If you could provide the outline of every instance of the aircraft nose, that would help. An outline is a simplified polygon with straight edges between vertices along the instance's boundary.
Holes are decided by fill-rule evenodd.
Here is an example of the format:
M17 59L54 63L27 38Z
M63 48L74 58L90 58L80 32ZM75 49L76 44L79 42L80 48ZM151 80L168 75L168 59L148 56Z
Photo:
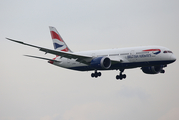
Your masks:
M176 61L176 57L173 55L172 54L171 59L174 63Z

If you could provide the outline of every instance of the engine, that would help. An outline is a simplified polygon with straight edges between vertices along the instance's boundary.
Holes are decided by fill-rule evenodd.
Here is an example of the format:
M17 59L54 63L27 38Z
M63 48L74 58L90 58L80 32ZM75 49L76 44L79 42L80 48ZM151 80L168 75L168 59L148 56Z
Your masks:
M97 57L93 59L90 64L93 68L98 69L109 69L111 66L111 60L107 57Z
M163 66L164 65L160 65L158 66L154 66L146 67L142 67L142 71L147 74L157 74L161 72L162 73L164 73Z

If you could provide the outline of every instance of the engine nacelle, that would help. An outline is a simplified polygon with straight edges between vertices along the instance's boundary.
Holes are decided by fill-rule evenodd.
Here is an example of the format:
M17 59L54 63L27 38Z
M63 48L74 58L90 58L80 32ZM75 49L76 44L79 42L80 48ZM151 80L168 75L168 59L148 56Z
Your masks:
M157 66L153 66L147 67L142 67L142 71L147 74L157 74L161 72L163 68L163 66L161 65Z
M111 66L111 60L107 57L97 57L93 59L90 64L93 68L98 69L109 69Z

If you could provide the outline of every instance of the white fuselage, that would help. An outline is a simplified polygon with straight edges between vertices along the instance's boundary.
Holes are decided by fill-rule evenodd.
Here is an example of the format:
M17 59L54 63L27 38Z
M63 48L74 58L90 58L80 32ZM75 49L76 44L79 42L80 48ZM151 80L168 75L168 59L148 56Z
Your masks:
M169 49L164 47L158 46L146 46L142 47L138 47L124 48L113 49L97 50L91 51L75 52L75 54L92 56L92 58L105 56L112 60L120 61L120 63L112 65L110 68L110 70L115 69L119 69L124 68L122 69L141 67L145 66L160 65L164 65L169 64L175 61L176 59L175 57ZM84 71L94 70L94 68L90 67L91 66L83 63L81 63L76 61L76 59L70 59L62 57L59 56L54 59L60 62L54 62L53 64L58 66L66 68L75 70ZM164 51L167 51L167 53L164 53Z

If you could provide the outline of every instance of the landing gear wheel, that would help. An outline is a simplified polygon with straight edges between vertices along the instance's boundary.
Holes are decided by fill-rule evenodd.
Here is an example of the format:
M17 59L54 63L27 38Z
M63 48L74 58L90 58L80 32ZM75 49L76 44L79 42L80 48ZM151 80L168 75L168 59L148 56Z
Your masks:
M122 78L124 78L125 80L126 77L125 73L124 75L123 73Z
M91 77L94 77L96 75L93 73L92 72Z
M123 71L124 73L124 69L120 70L120 75L116 75L116 79L118 80L119 78L121 80L126 78L126 74L122 74Z
M100 76L101 76L101 72L98 72L97 75Z
M123 79L122 76L119 76L119 79L122 80Z
M91 75L91 77L95 77L96 78L101 76L101 72L97 72L97 71L96 69L94 74L93 72Z
M119 75L116 75L116 79L118 80L119 79Z
M165 73L165 70L161 70L160 73Z

